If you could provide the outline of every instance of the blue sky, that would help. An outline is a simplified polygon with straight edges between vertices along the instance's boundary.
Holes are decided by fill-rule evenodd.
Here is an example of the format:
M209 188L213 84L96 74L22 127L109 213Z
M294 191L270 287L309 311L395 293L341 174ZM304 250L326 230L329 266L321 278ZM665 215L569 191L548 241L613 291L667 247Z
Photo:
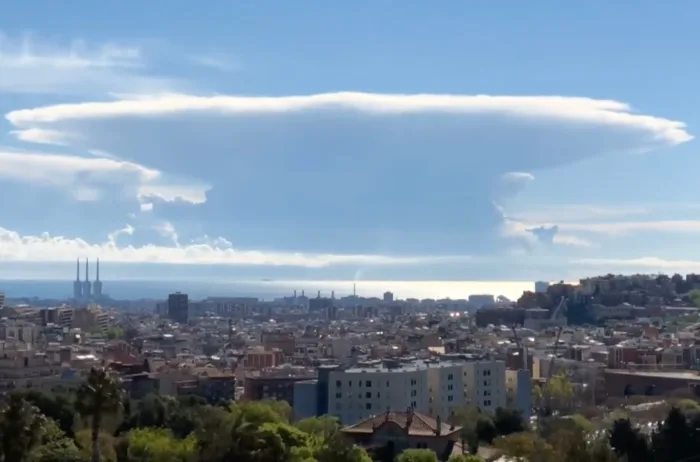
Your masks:
M0 276L35 273L45 277L65 274L77 257L99 258L128 276L374 280L502 280L571 279L604 272L700 272L700 251L694 244L700 232L700 200L695 193L697 109L699 65L692 57L700 36L694 21L700 12L697 2L638 1L626 7L606 1L463 2L322 1L210 2L75 2L68 9L64 3L3 2L0 6L0 171L0 258L7 262Z

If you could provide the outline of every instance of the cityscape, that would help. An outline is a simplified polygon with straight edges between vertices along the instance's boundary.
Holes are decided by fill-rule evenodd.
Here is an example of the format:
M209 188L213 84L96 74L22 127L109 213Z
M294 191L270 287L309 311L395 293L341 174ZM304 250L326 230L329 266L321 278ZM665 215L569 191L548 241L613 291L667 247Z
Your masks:
M5 359L0 361L0 390L51 390L56 387L78 387L87 371L107 364L127 397L139 401L150 395L196 397L208 403L284 402L294 423L331 415L349 439L388 420L406 426L406 419L418 419L441 438L426 442L430 450L468 452L455 425L457 415L473 407L487 417L511 408L527 423L542 418L540 395L552 381L566 381L568 391L557 390L550 406L558 412L583 412L595 426L621 402L637 403L627 408L631 419L650 419L667 408L669 399L693 400L700 395L700 350L694 341L700 330L700 275L607 275L582 279L575 283L537 281L516 300L479 293L460 299L404 299L388 290L380 297L365 297L357 293L340 297L297 291L268 302L254 297L208 297L197 301L177 291L156 300L113 300L103 295L97 259L95 281L89 281L89 264L86 259L82 281L79 260L73 297L51 307L52 301L33 298L33 305L0 296L0 338ZM479 454L485 457L499 453L498 447L482 444ZM408 438L423 438L408 432Z
M699 64L692 58L700 41L700 2L535 1L529 2L326 0L158 2L73 0L60 2L0 1L0 462L700 462L700 200L696 195Z

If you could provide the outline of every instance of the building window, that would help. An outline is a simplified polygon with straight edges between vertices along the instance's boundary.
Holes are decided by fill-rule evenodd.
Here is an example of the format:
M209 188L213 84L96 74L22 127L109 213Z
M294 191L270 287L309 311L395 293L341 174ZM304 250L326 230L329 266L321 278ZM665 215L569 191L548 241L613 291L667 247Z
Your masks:
M377 392L377 398L380 398L381 396L380 392Z
M453 380L453 374L448 374L448 375L447 379L449 380Z
M390 382L388 381L386 381L386 387L390 387Z
M339 392L337 393L336 394L336 398L341 398L342 396L343 395Z
M342 382L339 380L337 380L336 383L336 387L338 388L342 387Z
M486 407L490 407L491 405L491 401L489 400L485 400L484 402L483 400L483 405Z
M448 391L452 391L453 389L453 385L451 384L450 383L447 387Z
M484 370L483 373L484 376L490 376L491 374L491 370Z
M365 394L365 398L367 399L371 399L371 392L366 392Z
M366 403L365 405L365 409L367 410L371 410L372 408L372 407L371 403Z
M416 408L417 406L416 401L412 401L411 406L412 408Z
M351 387L352 383L351 381L348 381L348 387Z
M412 390L411 395L413 397L417 396L417 392L416 390Z
M372 384L371 380L366 380L365 382L365 386L367 387L371 387L372 385Z
M452 402L453 401L453 397L452 395L448 395L448 402Z
M414 386L417 384L417 380L415 379L411 379L411 385Z
M487 390L485 390L483 394L485 395L483 396L491 396L491 391Z

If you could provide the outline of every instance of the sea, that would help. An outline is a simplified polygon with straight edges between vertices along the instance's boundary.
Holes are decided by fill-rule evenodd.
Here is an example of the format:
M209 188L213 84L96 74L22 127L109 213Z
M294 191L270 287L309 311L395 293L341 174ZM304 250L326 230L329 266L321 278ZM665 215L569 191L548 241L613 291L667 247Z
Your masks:
M392 292L397 299L417 298L422 299L429 298L440 299L444 298L465 299L472 295L491 294L495 296L501 295L515 301L524 291L534 289L534 282L510 281L389 281L367 280L363 281L341 280L275 280L263 279L248 281L227 281L155 280L103 280L103 293L117 300L164 299L169 293L178 292L187 293L191 299L197 300L212 296L239 296L256 297L262 300L272 300L279 297L294 295L295 289L298 295L304 294L311 297L318 295L340 297L354 294L364 297L381 297L384 292ZM73 280L0 280L0 291L8 298L23 298L66 299L71 296Z

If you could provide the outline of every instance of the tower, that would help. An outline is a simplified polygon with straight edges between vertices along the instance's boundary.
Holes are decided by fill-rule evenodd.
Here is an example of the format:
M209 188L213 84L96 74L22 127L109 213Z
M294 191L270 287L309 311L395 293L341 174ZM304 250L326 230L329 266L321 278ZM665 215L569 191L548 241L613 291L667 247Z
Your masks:
M83 283L82 297L87 299L91 297L92 293L91 288L91 283L89 279L89 263L87 258L86 257L85 268L85 280Z
M82 283L80 280L80 268L79 259L77 259L77 266L76 279L73 284L73 298L77 300L81 298L82 296Z
M97 258L96 275L96 279L93 284L93 293L95 297L101 297L102 295L102 283L100 280L100 263L99 258Z

